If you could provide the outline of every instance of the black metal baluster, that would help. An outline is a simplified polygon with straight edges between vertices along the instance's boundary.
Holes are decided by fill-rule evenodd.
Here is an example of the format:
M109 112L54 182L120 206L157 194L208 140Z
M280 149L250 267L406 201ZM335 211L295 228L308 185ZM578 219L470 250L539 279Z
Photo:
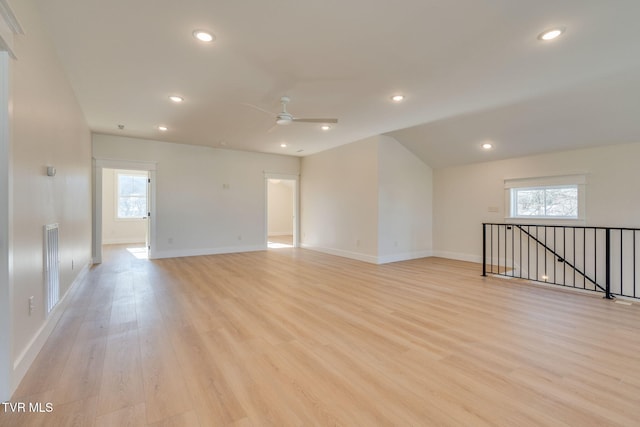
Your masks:
M508 230L506 224L504 227L505 231L504 232L504 239L505 247L504 245L505 251L505 277L507 274L507 262L508 264L507 257L508 244L507 241L507 234Z
M540 250L538 247L538 245L536 245L536 280L540 280L540 263L538 259L538 252L540 252ZM538 226L536 226L536 240L541 240L539 239L538 238Z
M548 281L547 262L547 255L543 247L544 265L544 272L543 279L547 281ZM544 246L548 248L547 242L547 238L548 228L546 225L544 228Z
M573 245L573 257L572 262L575 266L576 262L576 229L574 228L572 229ZM574 267L573 272L573 286L575 289L576 285L576 270ZM584 265L583 268L584 270Z
M586 229L587 228L583 229L583 243L582 247L583 255L583 270L586 274L587 271L586 268L587 268L586 263L586 249L587 245L586 236ZM583 276L583 289L586 288L586 276Z
M519 277L522 277L522 235L522 230L518 228L519 232L519 244L520 248L519 259L520 270Z
M530 243L531 237L530 230L530 226L527 226L527 233L528 237L527 248L527 279L530 280L531 260L531 254Z
M516 258L515 237L515 231L513 227L509 227L511 230L511 277L515 277L516 273Z
M637 263L636 258L636 230L633 230L633 259L632 257L633 263L633 293L634 299L636 296L636 267Z
M553 233L553 249L552 247L553 252L557 254L557 239L556 226L552 227ZM553 264L554 272L553 283L558 285L557 280L557 263L554 255L552 266Z
M562 237L563 241L563 255L562 259L563 277L563 281L565 286L567 285L566 278L566 269L567 255L568 257L566 246L566 233L567 227L562 227L563 233Z
M605 299L611 299L610 290L611 267L610 264L610 229L606 228L605 254L606 258L605 263L606 276L605 283Z
M483 269L482 276L486 278L486 227L487 223L483 223L483 247L482 251L483 265Z
M624 230L620 229L620 295L624 295L623 287L624 283L623 264L623 231Z
M500 272L500 227L502 226L498 225L497 226L497 266L498 274L502 274Z
M493 228L494 224L491 224L491 230L490 228L491 233L490 244L490 249L491 259L490 257L491 263L491 271L492 275L494 273L493 268Z
M594 280L598 283L598 229L594 227L593 232L593 262L594 266L593 279ZM609 260L606 261L609 262Z

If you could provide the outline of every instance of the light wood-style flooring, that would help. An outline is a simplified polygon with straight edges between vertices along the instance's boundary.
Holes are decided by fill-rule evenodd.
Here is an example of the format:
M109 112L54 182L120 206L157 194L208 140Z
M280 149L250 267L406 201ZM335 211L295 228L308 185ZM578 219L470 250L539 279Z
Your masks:
M54 413L9 415L0 409L0 426L380 426L640 426L640 304L622 305L593 296L481 276L479 265L433 258L377 266L301 249L284 249L259 252L150 261L137 259L121 246L105 249L103 265L95 266L69 297L71 303L11 401L53 403Z

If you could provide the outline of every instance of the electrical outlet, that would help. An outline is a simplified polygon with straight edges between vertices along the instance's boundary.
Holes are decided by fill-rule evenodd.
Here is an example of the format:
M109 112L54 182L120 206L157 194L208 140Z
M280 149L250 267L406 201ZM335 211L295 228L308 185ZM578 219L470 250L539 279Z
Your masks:
M28 314L31 315L33 311L35 306L34 303L34 296L32 296L28 298Z

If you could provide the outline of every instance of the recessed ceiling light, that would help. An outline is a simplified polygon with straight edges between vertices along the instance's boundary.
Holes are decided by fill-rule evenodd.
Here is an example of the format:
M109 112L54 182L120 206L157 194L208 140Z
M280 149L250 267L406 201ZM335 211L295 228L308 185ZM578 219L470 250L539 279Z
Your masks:
M326 124L324 125L322 125L321 128L323 131L327 131L331 129L331 126Z
M158 126L158 130L162 131L163 132L167 131L169 129L165 126L163 125L159 125L161 126Z
M485 150L489 150L493 148L493 145L490 143L483 143L481 147Z
M282 143L281 142L280 147L285 148L287 147L287 144L286 143Z
M555 28L553 29L547 30L538 35L538 39L544 41L550 41L560 36L565 31L564 28Z
M180 103L184 101L184 98L180 96L174 95L169 96L169 98L170 100L176 103Z
M215 38L212 34L206 31L202 30L196 30L193 32L193 36L200 41L205 42L210 42L214 40Z
M404 100L404 95L402 95L398 94L391 97L391 100L395 102L400 102Z

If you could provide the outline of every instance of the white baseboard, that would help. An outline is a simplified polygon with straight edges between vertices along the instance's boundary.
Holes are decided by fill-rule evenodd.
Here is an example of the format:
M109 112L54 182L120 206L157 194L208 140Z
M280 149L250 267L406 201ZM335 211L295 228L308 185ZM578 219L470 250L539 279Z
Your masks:
M68 296L74 287L84 279L88 272L91 264L88 263L83 267L54 308L38 331L21 354L16 359L13 366L12 382L11 393L14 393L48 338L63 314L68 304Z
M212 255L234 253L259 251L266 250L266 245L254 245L250 246L223 247L213 248L191 249L164 250L154 251L150 259L156 259L173 258L195 256Z
M433 252L432 256L463 261L478 263L482 263L482 256L478 255L462 253L451 252L447 251L439 251L437 250Z
M432 256L432 251L428 250L386 255L382 256L378 256L343 250L339 249L314 246L302 243L301 247L306 249L357 260L374 264L383 264L427 257Z
M378 264L378 258L374 255L364 254L360 253L347 251L339 249L320 247L310 245L302 243L300 247L307 249L319 252L343 257L365 262L374 264Z
M418 251L403 253L378 256L378 264L383 264L410 260L429 257L433 256L433 250L424 250L422 251Z
M268 237L286 236L290 236L293 235L293 231L288 231L290 232L270 232L268 233Z
M482 255L478 255L459 253L444 251L434 251L433 256L438 257L481 264L483 263ZM513 267L515 273L521 272L519 263L517 263L509 259L499 258L500 259L494 258L493 263L494 266L500 266L504 267L505 265L510 268ZM492 260L488 258L487 261L487 266L491 265Z
M104 245L115 244L140 244L144 245L145 242L144 237L141 241L140 238L103 238L102 244Z

